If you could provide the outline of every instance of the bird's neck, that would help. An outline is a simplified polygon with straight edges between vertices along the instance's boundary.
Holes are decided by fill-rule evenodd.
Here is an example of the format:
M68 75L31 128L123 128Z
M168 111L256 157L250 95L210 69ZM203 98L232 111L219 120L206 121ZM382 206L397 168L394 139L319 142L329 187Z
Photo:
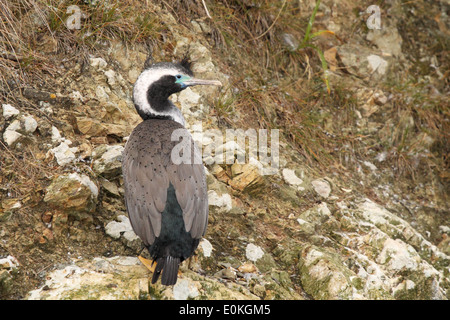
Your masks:
M138 113L143 120L154 119L171 120L179 123L183 126L185 126L185 120L180 110L169 100L166 101L170 104L170 107L168 106L161 111L156 111L160 108L152 108L152 105L150 103L145 107L143 108L135 104Z
M135 87L133 94L133 98L136 109L138 113L143 120L152 119L169 119L177 122L184 126L185 126L185 121L183 116L180 110L169 100L167 95L151 88L142 91Z

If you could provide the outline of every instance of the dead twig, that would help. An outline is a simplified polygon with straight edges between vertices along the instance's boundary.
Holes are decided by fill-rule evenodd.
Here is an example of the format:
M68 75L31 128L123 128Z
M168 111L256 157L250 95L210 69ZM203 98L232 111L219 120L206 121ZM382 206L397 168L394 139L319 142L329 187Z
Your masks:
M279 18L287 2L287 0L284 0L284 1L281 7L280 11L279 11L277 16L269 28L264 32L260 35L252 39L251 39L247 41L252 41L257 40L264 36L265 35L272 29Z
M208 9L204 0L202 0L202 3L205 10L208 18L212 19L212 17L211 17Z

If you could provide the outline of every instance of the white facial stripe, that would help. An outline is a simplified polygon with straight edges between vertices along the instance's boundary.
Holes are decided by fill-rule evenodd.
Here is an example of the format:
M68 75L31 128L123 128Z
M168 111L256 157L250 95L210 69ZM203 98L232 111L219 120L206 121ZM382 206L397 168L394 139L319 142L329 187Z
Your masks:
M146 113L150 113L159 116L171 116L174 120L178 122L184 126L185 122L180 110L174 106L174 109L167 112L159 112L155 111L149 103L147 97L147 92L150 87L154 82L159 80L162 76L169 75L176 76L174 75L182 74L179 69L173 68L163 68L153 67L142 72L134 84L133 95L134 102L140 109Z

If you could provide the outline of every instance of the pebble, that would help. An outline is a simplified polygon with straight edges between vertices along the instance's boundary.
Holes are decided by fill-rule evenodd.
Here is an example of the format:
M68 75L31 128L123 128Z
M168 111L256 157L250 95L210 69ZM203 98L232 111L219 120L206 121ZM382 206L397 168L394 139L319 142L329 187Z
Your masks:
M2 104L3 112L3 117L7 120L14 116L19 114L20 112L20 111L12 106L13 105L7 104Z
M316 193L325 198L328 198L331 192L331 188L330 184L326 181L322 179L315 179L317 180L313 180L311 183Z
M33 133L37 128L38 124L36 120L31 116L25 116L23 117L24 123L24 128L27 133Z
M112 221L107 224L105 228L105 232L110 236L116 239L121 238L119 237L123 234L124 238L130 241L132 241L136 239L138 239L137 235L135 234L130 223L129 218L123 215L119 215L117 219L119 220L119 222L115 221Z
M66 140L62 142L56 147L51 149L50 148L50 152L54 154L55 157L58 164L58 165L63 166L74 162L76 158L76 157L75 153L79 151L77 147L70 147L68 146L72 143L70 140Z
M377 71L378 74L383 75L386 73L388 65L388 62L379 56L377 55L369 55L367 58L369 65L373 72Z
M303 180L298 177L297 176L294 170L285 168L287 169L285 169L282 170L282 174L283 178L288 184L293 186L297 186L297 187L303 184Z
M9 255L5 258L0 259L0 269L9 269L16 268L20 265L19 264L18 260L14 257L10 255Z
M226 211L230 211L232 208L232 200L230 195L226 193L223 194L219 196L217 192L213 190L209 190L208 193L208 202L210 206L215 206L221 208L225 208Z
M23 135L13 130L5 130L5 132L3 134L3 138L6 143L10 146L16 142L21 136Z
M203 251L203 255L206 257L210 257L212 253L213 248L211 243L206 239L203 238L200 243L199 245L202 249Z
M238 271L244 273L253 273L257 272L257 268L254 264L247 262L246 262L238 268Z
M252 261L255 262L259 259L264 255L264 251L260 247L251 243L247 245L246 250L246 257L247 259Z

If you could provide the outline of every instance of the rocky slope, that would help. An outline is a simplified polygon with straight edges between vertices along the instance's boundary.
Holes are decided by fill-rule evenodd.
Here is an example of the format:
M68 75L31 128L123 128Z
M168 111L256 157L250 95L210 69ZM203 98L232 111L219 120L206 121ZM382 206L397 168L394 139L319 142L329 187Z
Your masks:
M400 102L418 103L417 92L395 91L389 83L399 71L407 69L430 82L422 94L438 103L448 122L447 86L438 86L447 70L439 70L439 54L431 55L426 45L422 57L413 57L403 49L415 46L401 24L409 21L399 0L383 6L383 29L366 31L364 36L352 34L354 19L348 19L349 12L365 10L367 3L343 1L339 8L331 1L322 1L315 23L341 36L317 38L326 56L331 89L337 92L343 83L347 91L340 91L353 99L355 117L350 122L343 118L336 131L331 106L321 105L316 120L321 130L331 137L355 131L366 152L352 152L352 145L332 146L340 152L329 151L337 160L328 167L310 161L298 149L285 128L280 127L279 168L267 174L269 163L255 156L242 163L218 164L212 156L227 156L236 149L233 159L248 150L245 143L224 141L225 129L239 129L242 120L256 117L246 105L238 105L229 113L225 102L236 99L237 68L213 45L211 25L203 18L188 18L188 24L180 24L180 18L167 8L151 5L151 10L165 26L169 45L153 48L154 59L188 54L194 62L193 70L197 77L220 79L225 85L221 92L214 88L191 88L171 97L182 110L195 140L206 150L215 150L215 154L203 153L207 174L210 215L207 233L192 261L183 264L181 276L175 286L148 285L149 272L137 258L142 244L132 230L124 207L121 171L121 153L127 137L140 121L131 100L132 87L149 54L147 45L140 43L127 44L110 38L102 49L89 52L86 60L69 59L51 50L54 78L43 82L54 85L39 87L26 82L21 93L31 104L12 99L3 101L0 119L2 172L0 176L0 294L1 298L48 299L448 299L450 292L450 253L448 237L450 231L445 174L447 168L439 169L443 181L431 175L414 180L398 175L402 163L392 154L401 152L398 145L406 140L413 146L408 152L420 164L421 158L431 157L438 139L426 130L409 135L418 120L413 110L392 116ZM437 23L424 26L448 35L448 3L441 1L433 6ZM303 17L308 19L314 6L314 1L300 1ZM414 71L417 61L436 70L423 73ZM290 113L281 103L273 113ZM296 34L287 29L283 38L296 39ZM250 10L260 10L250 1L244 1ZM275 7L272 19L277 24L276 14L282 7ZM275 79L262 84L263 90ZM306 123L296 123L307 131ZM275 89L267 87L267 96ZM419 164L411 171L419 173Z

